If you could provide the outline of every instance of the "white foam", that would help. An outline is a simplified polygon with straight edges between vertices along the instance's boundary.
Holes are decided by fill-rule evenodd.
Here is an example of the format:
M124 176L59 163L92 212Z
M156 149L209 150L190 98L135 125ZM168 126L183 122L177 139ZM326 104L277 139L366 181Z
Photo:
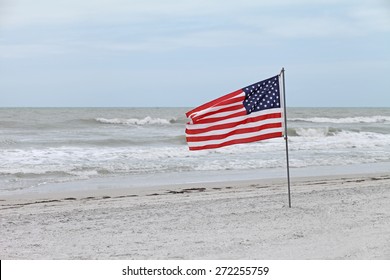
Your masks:
M168 120L169 119L157 118L153 118L149 116L146 117L142 119L134 118L127 119L121 118L114 118L110 119L102 118L96 118L95 120L98 122L106 124L113 124L134 125L155 125L157 124L168 125L175 121L174 119Z
M107 147L103 149L99 147L59 147L28 149L3 149L0 153L0 174L34 174L38 175L63 172L71 176L93 177L102 174L135 173L146 173L157 170L214 170L276 167L283 164L283 153L284 147L282 137L247 145L237 145L215 150L210 150L195 152L189 152L186 145L160 146L141 146ZM349 155L357 155L354 160L358 162L365 162L369 159L375 161L390 159L390 135L368 132L338 131L329 136L327 129L313 128L305 129L301 128L296 130L299 136L290 137L290 151L305 151L296 154L295 159L301 161L297 166L310 165L313 160L331 159L335 164L342 164L347 161ZM276 159L274 155L280 155L280 159ZM340 158L335 157L341 154Z
M348 124L357 123L381 123L390 122L390 116L372 116L368 117L361 116L357 117L335 118L320 117L306 118L292 118L288 120L293 121L301 121L305 122L322 123L335 123L340 124L344 123Z
M319 128L296 128L295 131L298 136L309 137L324 137L328 135L329 133L329 128L327 127L323 127Z
M219 172L235 173L244 170L272 170L286 167L284 138L277 138L245 145L236 145L220 149L190 152L184 140L185 121L184 117L173 118L183 111L162 110L134 111L130 110L108 111L104 109L83 114L80 110L78 114L65 117L58 113L49 116L62 116L56 123L47 115L39 116L37 124L34 114L30 123L26 122L30 115L20 120L20 125L3 131L3 136L0 141L0 190L22 188L57 182L65 182L96 178L112 178L124 176L153 176L158 177L166 173ZM290 116L299 118L289 119L298 121L289 125L290 166L295 169L308 167L357 164L390 162L390 118L387 110L373 111L374 115L368 117L366 110L360 111L353 110L351 115L341 111L336 114L326 110L316 114L298 111ZM76 122L66 121L77 118Z
M13 145L17 143L17 141L13 139L5 138L0 138L0 145L4 145L5 146L9 145Z

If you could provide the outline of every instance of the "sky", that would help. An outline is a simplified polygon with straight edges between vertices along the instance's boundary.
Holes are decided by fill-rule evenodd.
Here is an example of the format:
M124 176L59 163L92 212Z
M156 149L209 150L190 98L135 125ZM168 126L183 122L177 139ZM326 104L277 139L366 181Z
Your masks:
M253 83L278 74L283 66L286 71L286 89L287 107L390 107L390 0L239 0L49 0L0 0L0 107L194 107Z

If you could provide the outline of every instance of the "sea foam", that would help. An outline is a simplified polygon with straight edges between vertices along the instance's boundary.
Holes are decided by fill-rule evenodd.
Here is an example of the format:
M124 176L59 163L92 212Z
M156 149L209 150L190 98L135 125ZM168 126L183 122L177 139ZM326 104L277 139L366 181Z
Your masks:
M95 120L100 123L107 124L111 124L130 125L141 125L139 126L146 125L168 125L175 122L175 119L170 119L170 120L162 118L153 118L149 116L146 117L141 119L135 118L124 119L122 118L113 118L109 119L105 118L96 118Z
M390 122L390 116L373 116L367 117L363 116L359 116L357 117L333 118L322 117L302 118L292 118L288 120L291 121L300 121L304 122L321 123L330 123L343 124L364 123L381 123Z

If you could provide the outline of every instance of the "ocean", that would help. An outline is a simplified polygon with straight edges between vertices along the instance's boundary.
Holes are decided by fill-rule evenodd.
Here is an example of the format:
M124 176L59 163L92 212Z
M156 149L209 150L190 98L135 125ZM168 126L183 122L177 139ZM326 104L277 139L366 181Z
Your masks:
M283 138L278 138L250 144L232 146L214 150L190 152L186 146L185 135L186 111L191 108L0 108L0 194L3 195L54 190L60 188L111 187L142 186L210 181L234 180L284 176L286 167L285 144ZM390 171L390 108L288 108L288 125L290 165L293 174L303 176L315 173L324 174L338 172Z

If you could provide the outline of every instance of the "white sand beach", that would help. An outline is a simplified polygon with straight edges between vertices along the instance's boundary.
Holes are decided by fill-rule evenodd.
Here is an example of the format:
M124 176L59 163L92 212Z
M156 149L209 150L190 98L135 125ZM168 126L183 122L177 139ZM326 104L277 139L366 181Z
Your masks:
M88 192L40 194L21 197L3 197L0 202L0 259L306 259L390 259L390 174L366 174L326 177L294 178L292 184L292 209L288 208L286 181L281 179L168 186L138 189L104 190Z

